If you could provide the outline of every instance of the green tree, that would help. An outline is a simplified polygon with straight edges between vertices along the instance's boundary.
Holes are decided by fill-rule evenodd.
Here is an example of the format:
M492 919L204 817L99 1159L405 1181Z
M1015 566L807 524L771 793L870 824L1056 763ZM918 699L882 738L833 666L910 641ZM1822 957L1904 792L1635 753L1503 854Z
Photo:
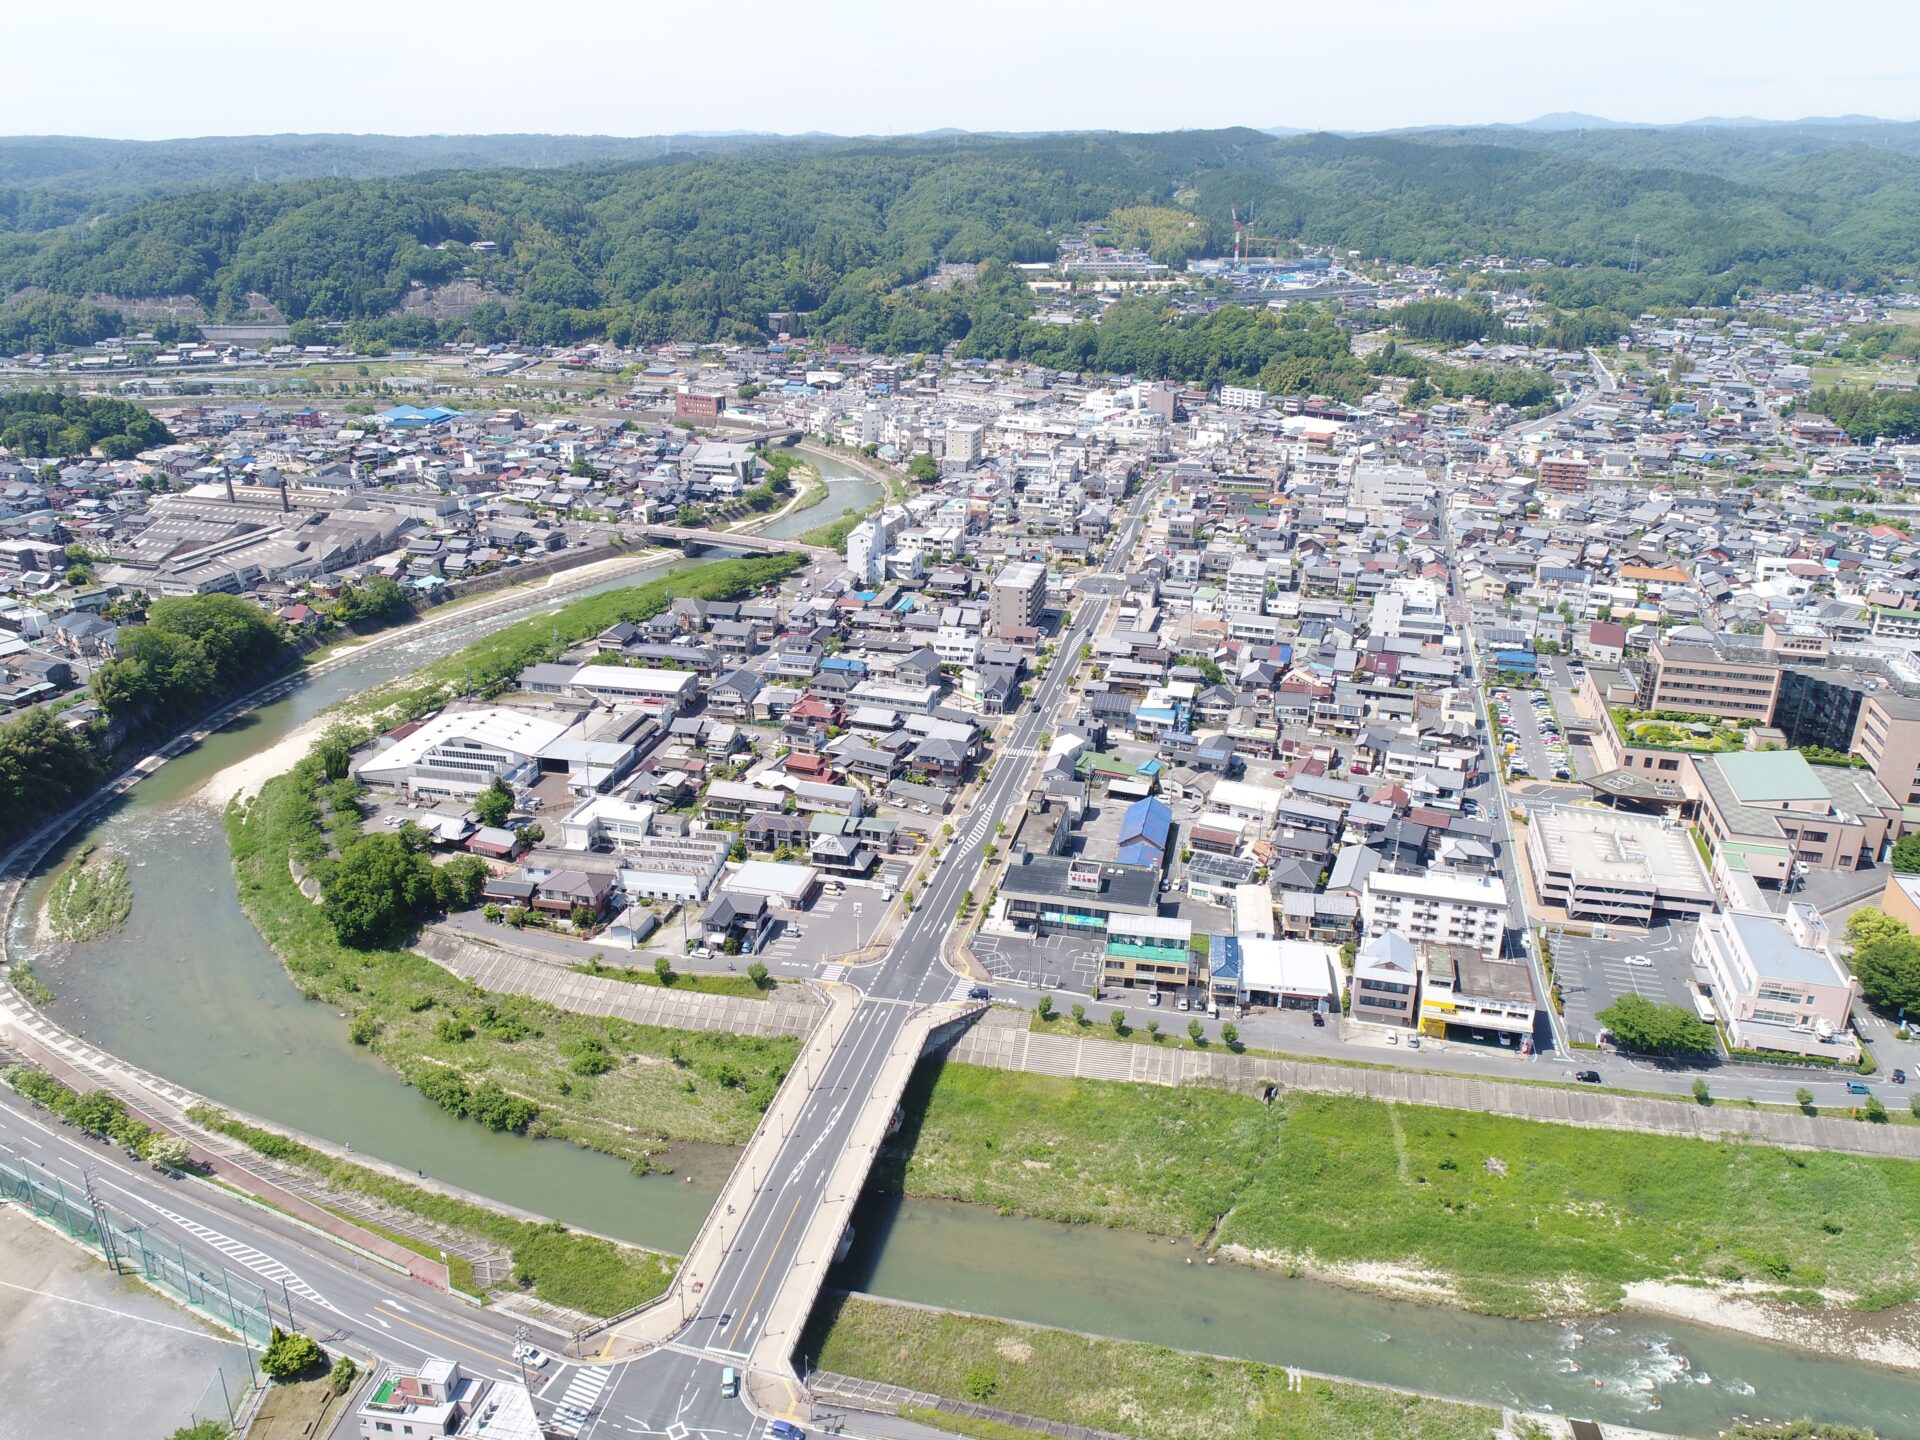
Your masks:
M1081 1026L1085 1025L1086 1008L1084 1004L1075 1002L1070 1008L1070 1014L1076 1025Z
M514 804L513 792L497 775L486 788L479 792L474 801L474 809L482 825L495 828L503 826L512 812Z
M1675 1057L1696 1057L1712 1055L1718 1050L1715 1031L1687 1008L1651 1001L1631 993L1616 1000L1613 1005L1599 1012L1597 1018L1611 1033L1617 1046L1630 1053Z
M1794 1096L1795 1101L1802 1111L1811 1114L1815 1113L1814 1096L1810 1089L1803 1086L1796 1089Z
M756 960L749 965L747 973L752 984L758 989L765 990L771 987L771 977L767 967L763 962Z
M1869 1096L1866 1100L1863 1107L1863 1115L1866 1120L1873 1123L1887 1123L1889 1119L1889 1113L1883 1102L1876 1096Z
M673 983L674 973L669 958L664 954L655 957L653 971L660 985L669 986Z
M184 1170L190 1162L190 1148L186 1140L174 1135L156 1134L147 1146L146 1157L149 1162L159 1168L176 1171Z
M1197 1018L1189 1021L1187 1029L1191 1041L1197 1046L1204 1042L1204 1031L1201 1023Z
M1127 1030L1125 1011L1116 1008L1110 1012L1109 1023L1116 1036L1124 1036Z
M408 850L401 838L394 833L376 833L355 839L322 874L323 911L339 940L350 947L367 948L394 939L434 899L431 861Z
M1862 910L1849 917L1847 936L1852 946L1849 965L1860 982L1864 998L1875 1010L1891 1014L1920 1009L1920 938L1913 935L1906 926L1877 911Z
M350 737L341 726L333 726L328 729L316 743L314 752L319 759L326 777L333 780L345 778L349 772L352 748Z
M194 1425L181 1427L172 1432L167 1440L228 1440L230 1432L226 1425L213 1421L205 1421Z
M1036 1007L1036 1013L1044 1021L1052 1019L1054 1007L1054 1002L1051 994L1043 994L1039 997Z
M284 1383L300 1379L322 1368L326 1361L324 1352L316 1341L304 1334L284 1332L276 1328L259 1362L261 1370L273 1380Z
M1239 1046L1239 1033L1236 1025L1230 1021L1222 1025L1221 1034L1222 1042L1230 1049L1238 1050Z
M1710 1086L1704 1077L1696 1077L1692 1083L1691 1090L1696 1102L1702 1105L1710 1104L1711 1099Z
M1160 1023L1157 1018L1149 1018L1145 1023L1145 1028L1151 1039L1156 1043L1159 1037Z
M929 453L919 452L910 459L906 468L909 478L921 483L930 483L938 479L940 472L939 465Z
M1920 873L1920 834L1910 834L1897 841L1892 849L1890 863L1893 870L1900 873Z

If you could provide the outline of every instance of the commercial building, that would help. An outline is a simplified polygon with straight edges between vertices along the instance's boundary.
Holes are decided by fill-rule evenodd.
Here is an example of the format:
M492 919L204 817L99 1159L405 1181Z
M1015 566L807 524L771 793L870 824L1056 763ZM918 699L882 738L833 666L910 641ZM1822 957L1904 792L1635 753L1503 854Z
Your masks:
M1420 1011L1421 1028L1429 1034L1480 1039L1522 1037L1533 1034L1539 1005L1529 966L1523 961L1488 957L1468 947L1443 945L1427 947L1424 956L1424 981Z
M392 732L375 752L354 768L363 784L394 786L410 796L472 798L498 779L513 785L530 784L539 777L539 756L568 730L571 719L558 720L504 707L446 712Z
M1158 915L1159 870L1145 867L1098 863L1075 858L1028 854L1007 870L1000 887L1005 918L1019 929L1035 933L1105 933L1114 917L1137 918Z
M1705 918L1696 933L1694 958L1712 977L1710 997L1734 1048L1797 1054L1851 1063L1859 1058L1859 1043L1847 1026L1851 1009L1859 997L1858 983L1831 954L1828 930L1817 909L1794 901L1783 918L1737 910Z
M1363 890L1361 914L1369 936L1392 929L1413 942L1467 945L1492 958L1503 950L1509 903L1504 885L1491 877L1430 872L1423 875L1406 875L1377 871L1369 877Z
M1435 486L1421 467L1362 464L1354 468L1350 490L1353 505L1369 508L1401 509L1426 504L1435 495Z
M1339 953L1331 946L1316 942L1245 936L1218 936L1211 941L1209 995L1219 1005L1254 1005L1285 1009L1337 1009L1339 1002Z
M997 633L1012 629L1038 627L1045 611L1046 569L1040 562L1020 561L1007 564L995 578L990 591L990 624Z
M1655 817L1614 810L1554 808L1535 811L1525 831L1529 858L1540 902L1564 909L1571 918L1613 923L1651 924L1656 914L1700 915L1714 909L1714 889L1686 830Z
M1103 983L1133 989L1158 990L1168 994L1184 992L1193 982L1192 923L1185 918L1127 914L1109 916L1102 965Z

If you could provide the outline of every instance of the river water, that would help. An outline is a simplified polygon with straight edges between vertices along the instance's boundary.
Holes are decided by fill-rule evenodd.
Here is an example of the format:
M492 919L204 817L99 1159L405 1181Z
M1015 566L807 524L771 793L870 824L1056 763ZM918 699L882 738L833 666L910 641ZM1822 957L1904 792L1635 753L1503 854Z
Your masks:
M277 740L325 708L463 645L495 620L445 629L341 665L172 761L47 862L50 871L84 838L129 856L135 901L129 923L116 935L39 956L35 967L57 994L53 1015L103 1048L238 1108L569 1223L675 1252L689 1245L733 1158L730 1150L679 1146L673 1176L633 1177L622 1162L567 1145L498 1135L447 1115L349 1043L339 1014L302 998L239 908L219 817L193 795L216 772ZM881 1295L1474 1398L1705 1436L1742 1415L1788 1415L1875 1426L1884 1436L1920 1435L1920 1380L1804 1355L1703 1328L1626 1318L1597 1323L1506 1322L1387 1300L1235 1266L1184 1263L1191 1250L1136 1235L1060 1226L967 1207L870 1196L857 1219L857 1244L835 1281ZM878 486L830 459L816 459L831 488L822 505L770 525L768 533L789 536L877 498ZM15 916L14 953L34 953L27 931L44 878Z

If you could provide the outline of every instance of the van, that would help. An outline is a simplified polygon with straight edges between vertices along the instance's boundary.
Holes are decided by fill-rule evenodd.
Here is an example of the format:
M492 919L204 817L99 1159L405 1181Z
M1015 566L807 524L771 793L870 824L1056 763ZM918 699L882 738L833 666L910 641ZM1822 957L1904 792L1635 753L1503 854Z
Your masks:
M1861 1080L1849 1080L1846 1084L1847 1093L1858 1095L1867 1095L1871 1094L1870 1087Z
M739 1394L739 1380L737 1372L734 1367L728 1366L722 1369L720 1384L720 1395L724 1398L737 1398Z

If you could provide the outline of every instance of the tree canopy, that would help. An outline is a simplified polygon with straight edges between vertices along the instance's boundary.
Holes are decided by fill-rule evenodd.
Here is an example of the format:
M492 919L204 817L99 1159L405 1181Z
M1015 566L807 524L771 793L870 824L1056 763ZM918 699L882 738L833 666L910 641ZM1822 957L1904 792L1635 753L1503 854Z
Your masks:
M1650 1001L1638 995L1623 995L1597 1015L1620 1049L1631 1053L1681 1058L1705 1057L1717 1053L1717 1038L1713 1027L1701 1021L1689 1008Z
M1852 949L1848 963L1861 984L1863 997L1872 1008L1888 1014L1920 1009L1920 941L1906 925L1876 910L1862 909L1849 917L1846 934Z
M146 409L117 399L67 394L46 389L0 393L0 445L32 458L63 457L88 454L97 446L110 458L126 458L171 441L173 437Z

